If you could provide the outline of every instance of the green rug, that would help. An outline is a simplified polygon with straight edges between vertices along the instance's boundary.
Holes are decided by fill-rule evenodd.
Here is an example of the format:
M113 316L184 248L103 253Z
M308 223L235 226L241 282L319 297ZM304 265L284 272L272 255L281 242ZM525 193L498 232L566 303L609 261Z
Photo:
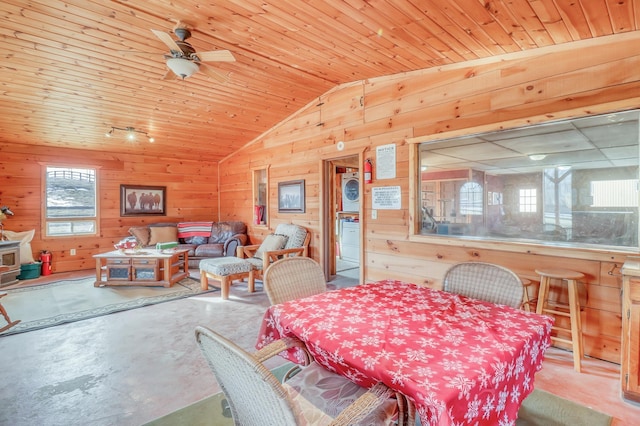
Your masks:
M94 287L95 277L68 280L33 286L4 290L7 294L1 301L12 320L22 320L19 324L0 334L2 336L25 332L77 321L187 297L219 290L211 287L205 291L201 290L199 281L191 278L185 278L169 288L161 287L136 286ZM2 317L0 317L0 326L4 325Z
M608 415L554 395L545 391L535 389L524 401L518 413L519 417L516 422L516 426L610 426L613 418Z
M516 426L610 426L613 419L607 415L541 390L534 390L524 401L519 411ZM148 423L144 426L205 426L209 425L222 426L234 426L224 393L220 392ZM293 364L287 363L273 370L274 375L280 380ZM419 418L415 425L420 425Z
M213 425L218 426L235 426L225 396L220 392L188 406L168 414L155 420L145 424L145 426L209 426ZM288 371L295 365L291 363L286 363L278 367L272 369L272 373L281 381L287 371Z

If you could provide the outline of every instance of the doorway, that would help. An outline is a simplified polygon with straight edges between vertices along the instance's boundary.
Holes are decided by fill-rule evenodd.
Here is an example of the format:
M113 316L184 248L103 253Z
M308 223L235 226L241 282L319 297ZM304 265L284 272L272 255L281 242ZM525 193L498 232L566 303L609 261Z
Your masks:
M329 281L339 287L344 287L356 285L362 282L362 228L360 220L362 209L362 190L361 171L359 166L361 162L361 154L356 152L339 157L322 160L322 180L323 184L321 202L323 237L322 262L324 271Z

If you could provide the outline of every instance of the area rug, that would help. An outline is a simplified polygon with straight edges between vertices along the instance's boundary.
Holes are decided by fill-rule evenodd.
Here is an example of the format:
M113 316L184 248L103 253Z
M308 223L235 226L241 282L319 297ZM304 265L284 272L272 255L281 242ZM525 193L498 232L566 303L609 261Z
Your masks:
M611 416L557 396L542 390L535 389L524 401L518 413L519 418L516 422L516 426L576 426L580 425L591 426L610 426L613 420Z
M516 426L610 426L613 419L607 415L544 391L535 389L524 401L519 411ZM224 426L234 426L224 393L220 392L148 423L144 426L205 426L209 425ZM280 380L293 364L287 363L272 370L275 376ZM418 418L415 425L421 425Z
M73 280L67 280L34 286L5 290L7 295L2 299L2 303L12 320L22 320L19 324L0 334L0 337L87 319L113 313L178 299L219 290L211 287L205 291L201 290L199 281L191 278L185 278L169 288L140 286L94 287L95 278L89 277Z

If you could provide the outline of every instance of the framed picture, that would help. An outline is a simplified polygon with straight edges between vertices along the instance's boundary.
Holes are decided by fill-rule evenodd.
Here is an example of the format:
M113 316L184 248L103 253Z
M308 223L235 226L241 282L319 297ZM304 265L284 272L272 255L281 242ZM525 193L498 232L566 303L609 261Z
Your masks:
M301 213L305 212L305 180L294 180L296 181L278 182L278 212L288 212Z
M158 215L166 215L166 187L161 186L127 185L121 184L120 191L121 216Z

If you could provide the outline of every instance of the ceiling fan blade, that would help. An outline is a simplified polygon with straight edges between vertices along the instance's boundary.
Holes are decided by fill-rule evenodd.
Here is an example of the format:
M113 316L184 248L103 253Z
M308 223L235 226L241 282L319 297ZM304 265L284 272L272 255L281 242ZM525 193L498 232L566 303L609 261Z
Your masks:
M182 52L181 48L176 43L169 34L161 31L151 29L152 32L163 42L168 46L171 51L180 52Z
M234 62L235 58L231 52L227 50L215 50L217 51L200 52L196 52L196 54L199 58L201 62Z
M206 64L199 64L199 67L202 72L208 76L222 83L226 82L228 78L224 75L216 71L210 67L205 65Z

